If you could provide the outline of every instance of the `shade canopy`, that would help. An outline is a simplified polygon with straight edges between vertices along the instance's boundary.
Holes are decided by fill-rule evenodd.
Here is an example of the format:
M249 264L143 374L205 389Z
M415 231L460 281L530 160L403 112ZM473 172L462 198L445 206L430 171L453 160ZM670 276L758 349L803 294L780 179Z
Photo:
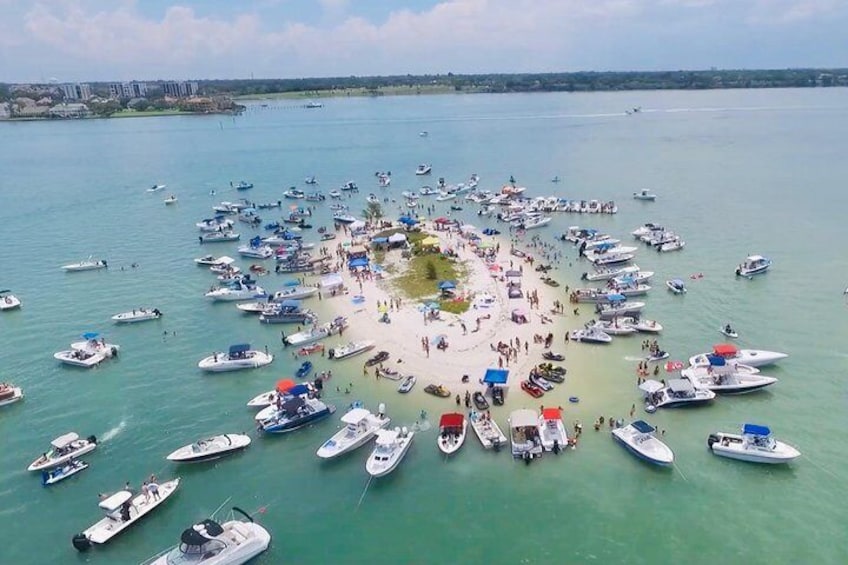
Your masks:
M440 242L438 238L433 236L429 236L422 240L421 243L422 246L429 247L437 246L441 243Z
M358 220L355 221L349 224L349 229L353 231L364 229L366 225L364 221Z
M181 542L187 546L196 547L202 546L215 537L221 535L224 531L222 527L216 522L210 519L206 519L200 523L184 530L181 536Z
M283 393L291 389L296 386L296 382L291 379L282 379L276 382L276 391L279 393Z
M346 413L341 417L341 421L346 424L350 424L355 425L362 421L367 419L371 413L367 409L363 408L354 408Z
M723 343L725 344L718 344L714 345L713 351L715 355L724 357L733 356L738 352L737 348L732 344Z
M52 446L57 449L63 449L70 445L73 442L79 439L78 433L70 432L58 437L54 439L51 443Z
M348 266L351 268L366 267L369 263L368 259L364 257L359 257L348 262Z
M516 410L510 414L510 425L512 428L527 427L535 427L537 424L537 414L535 411L527 409L523 409L521 410Z
M462 427L464 420L463 414L457 413L448 413L442 415L439 422L440 427L446 427L457 428Z
M388 242L391 243L402 243L407 241L407 238L405 234L401 233L395 233L388 237Z
M718 355L707 355L707 359L711 366L726 366L726 359Z
M321 278L320 283L321 288L325 289L342 287L344 283L342 278L340 274L335 273L331 273L326 275Z
M752 424L747 424L747 423L743 425L743 434L757 435L762 436L767 436L771 434L769 427Z
M562 414L560 408L544 408L542 411L542 415L543 419L548 420L557 420L561 419Z
M618 302L625 301L626 299L625 295L619 294L608 294L607 296L607 300L611 302Z
M418 222L418 220L412 217L408 216L401 216L398 221L403 224L409 226L416 225Z
M483 379L483 382L487 384L505 384L508 379L509 371L505 369L500 369L490 368L487 369Z
M639 387L642 391L649 393L655 393L664 388L664 385L660 382L652 379L648 379L642 383Z
M438 283L438 288L441 290L455 289L457 285L454 281L446 280Z
M655 431L655 428L646 422L641 420L638 420L631 423L631 426L641 433L651 433Z
M301 301L296 299L287 299L280 302L281 307L288 309L292 309L299 308L301 304Z
M229 346L229 354L231 355L235 354L244 353L250 350L250 344L237 344Z
M371 242L374 244L384 244L389 242L389 238L385 237L374 237L376 238L372 238Z
M694 387L692 382L687 379L669 379L668 384L669 389L674 393L683 392L694 392Z
M96 332L87 332L83 334L82 333L82 338L86 340L92 340L97 338L100 334Z

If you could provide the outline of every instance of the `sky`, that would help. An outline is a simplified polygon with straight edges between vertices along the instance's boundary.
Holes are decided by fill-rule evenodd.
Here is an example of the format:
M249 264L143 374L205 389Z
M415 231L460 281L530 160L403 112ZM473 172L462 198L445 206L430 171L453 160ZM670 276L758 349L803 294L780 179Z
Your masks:
M18 82L241 78L282 78L406 74L558 72L618 70L655 70L814 67L847 67L848 59L848 0L0 0L0 82Z

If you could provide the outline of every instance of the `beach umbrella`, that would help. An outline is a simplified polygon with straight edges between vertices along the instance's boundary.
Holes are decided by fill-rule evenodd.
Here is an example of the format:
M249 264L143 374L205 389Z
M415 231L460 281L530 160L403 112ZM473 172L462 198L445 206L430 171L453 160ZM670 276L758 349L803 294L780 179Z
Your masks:
M445 280L447 281L442 281L438 284L438 288L441 290L455 289L457 284L453 281Z

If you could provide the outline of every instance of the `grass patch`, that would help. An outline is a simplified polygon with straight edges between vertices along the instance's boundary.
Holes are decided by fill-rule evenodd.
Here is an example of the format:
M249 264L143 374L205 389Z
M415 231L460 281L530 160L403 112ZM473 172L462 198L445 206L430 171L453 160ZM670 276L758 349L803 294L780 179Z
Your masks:
M406 272L395 280L398 288L409 298L416 299L433 296L438 293L437 284L439 280L461 280L465 274L464 266L456 261L441 254L432 253L416 255L410 260ZM428 264L432 264L435 271L435 278L427 278Z
M468 311L471 305L470 302L463 300L440 300L439 302L441 311L443 312L455 314L462 314Z

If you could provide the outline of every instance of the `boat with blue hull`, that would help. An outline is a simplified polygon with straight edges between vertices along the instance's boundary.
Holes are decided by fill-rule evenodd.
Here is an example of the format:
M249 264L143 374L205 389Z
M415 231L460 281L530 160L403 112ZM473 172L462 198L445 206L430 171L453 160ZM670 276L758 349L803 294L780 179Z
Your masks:
M298 396L285 400L274 412L272 416L259 421L258 430L268 433L285 433L297 430L312 423L328 417L336 411L335 405L329 405L318 399Z

